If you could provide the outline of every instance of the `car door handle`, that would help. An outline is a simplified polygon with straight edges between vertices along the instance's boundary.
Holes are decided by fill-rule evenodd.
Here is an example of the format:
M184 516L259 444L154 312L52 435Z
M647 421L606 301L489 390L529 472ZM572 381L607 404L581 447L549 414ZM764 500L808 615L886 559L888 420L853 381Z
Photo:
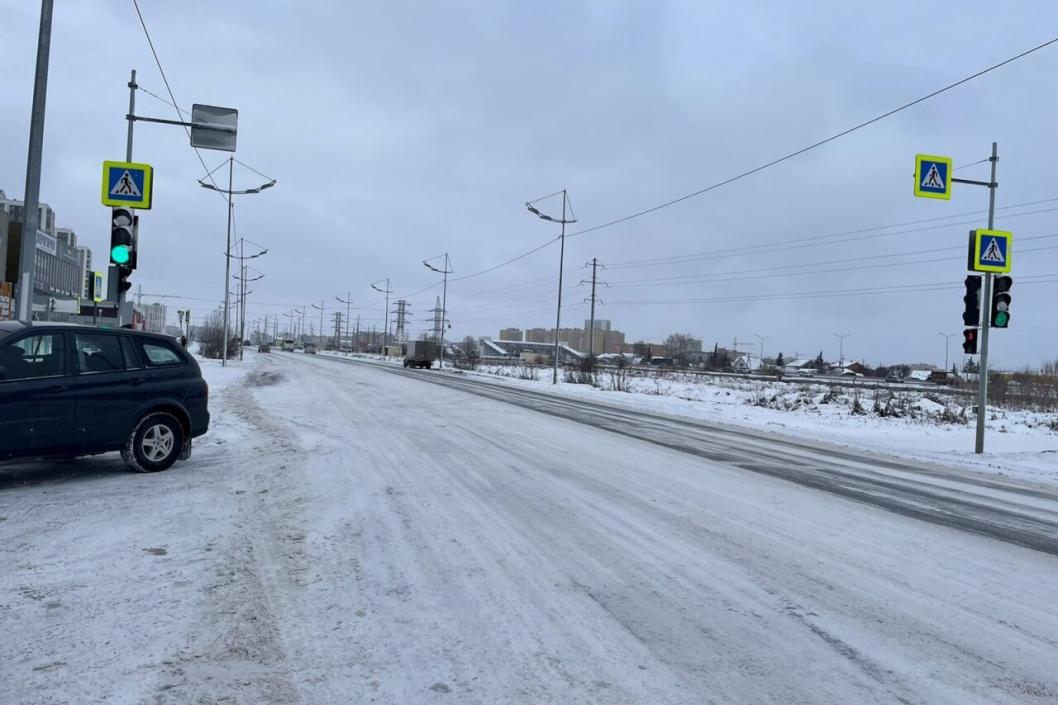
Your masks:
M70 385L66 384L59 384L61 385L56 385L45 388L44 391L48 393L51 393L67 391L70 389Z
M130 381L130 386L138 386L146 382L146 378L142 377L132 378Z

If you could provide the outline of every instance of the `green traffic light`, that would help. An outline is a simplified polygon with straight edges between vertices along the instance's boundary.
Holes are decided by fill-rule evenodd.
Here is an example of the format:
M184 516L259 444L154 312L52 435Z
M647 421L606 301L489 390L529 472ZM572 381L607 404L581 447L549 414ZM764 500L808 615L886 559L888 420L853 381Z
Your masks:
M110 255L111 261L117 264L127 264L130 259L130 251L127 245L117 245L112 248Z
M995 318L995 323L996 327L1004 327L1008 324L1009 318L1009 314L1005 312L1001 311L996 313Z

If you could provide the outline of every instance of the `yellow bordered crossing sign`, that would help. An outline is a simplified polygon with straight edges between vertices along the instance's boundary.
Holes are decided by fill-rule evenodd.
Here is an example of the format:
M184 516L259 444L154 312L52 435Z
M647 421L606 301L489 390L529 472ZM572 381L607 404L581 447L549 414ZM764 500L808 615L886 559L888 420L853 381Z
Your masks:
M970 269L983 272L1006 273L1011 272L1012 232L982 229L971 231L973 251L970 263Z
M102 180L102 204L106 206L124 206L139 209L150 209L152 204L153 178L153 167L147 164L111 161L105 161L103 165Z
M952 159L948 157L921 154L917 154L915 158L915 184L914 195L917 197L932 198L950 200L951 196Z

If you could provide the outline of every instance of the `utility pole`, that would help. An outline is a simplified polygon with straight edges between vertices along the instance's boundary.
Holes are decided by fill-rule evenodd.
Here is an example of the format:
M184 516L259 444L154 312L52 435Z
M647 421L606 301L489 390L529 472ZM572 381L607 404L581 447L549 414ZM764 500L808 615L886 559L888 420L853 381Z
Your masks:
M53 0L42 0L32 104L24 202L25 207L19 265L19 281L16 320L32 321L32 305L35 273L37 232L39 228L39 198L44 126L53 11Z
M350 318L351 308L351 304L353 301L351 294L351 292L347 292L346 300L344 300L336 296L336 300L340 303L346 303L347 309L345 319L347 329L349 324ZM341 340L339 339L338 343L338 347L341 348ZM351 349L353 345L351 342Z
M592 261L584 266L590 266L592 270L590 306L590 321L588 357L590 368L594 370L594 364L595 352L594 348L595 332L595 310L597 299L596 291L598 283L606 284L597 280L597 270L599 266L597 259L593 257ZM581 281L582 285L588 283L587 281ZM597 303L601 304L603 303L600 299Z
M354 341L353 352L359 352L360 326L360 315L358 314L356 322Z
M565 188L561 191L526 203L527 209L541 219L553 222L559 222L561 226L560 235L560 255L556 317L556 323L554 334L553 384L557 384L559 360L559 339L563 278L565 230L565 225L577 222L570 203L569 206L571 219L567 220L567 205L569 201L567 192ZM562 218L557 221L552 217L543 213L532 204L558 195L560 192L562 197Z

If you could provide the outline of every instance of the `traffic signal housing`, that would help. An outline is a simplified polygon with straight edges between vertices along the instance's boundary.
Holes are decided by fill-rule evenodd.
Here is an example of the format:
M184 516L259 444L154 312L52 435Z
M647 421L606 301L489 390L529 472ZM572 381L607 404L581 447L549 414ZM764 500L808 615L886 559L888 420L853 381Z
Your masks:
M118 279L117 289L119 294L123 294L131 288L132 284L129 280L129 278L133 270L128 267L119 265L116 268Z
M1010 321L1010 305L1012 300L1010 292L1012 285L1012 277L1005 275L999 275L994 278L991 304L990 325L995 328L1007 328Z
M978 329L974 328L968 328L963 331L964 340L963 345L963 352L970 355L977 354Z
M966 292L963 298L964 304L963 323L967 326L979 326L981 322L980 300L981 296L982 278L980 275L968 275L964 281Z
M110 262L120 268L127 268L131 269L135 267L134 256L134 215L132 209L119 207L114 207L112 211L110 257Z

